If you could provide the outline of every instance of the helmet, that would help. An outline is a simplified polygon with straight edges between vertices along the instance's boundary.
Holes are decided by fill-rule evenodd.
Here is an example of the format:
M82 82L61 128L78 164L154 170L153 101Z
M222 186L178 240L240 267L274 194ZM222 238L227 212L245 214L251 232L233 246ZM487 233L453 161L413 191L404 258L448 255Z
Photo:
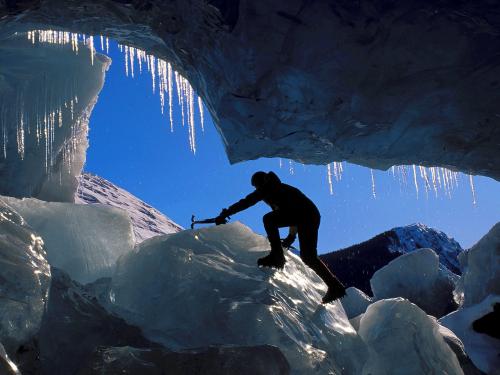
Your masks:
M262 187L266 182L267 181L268 175L267 173L262 171L258 171L252 175L251 182L252 186L253 186L256 188Z

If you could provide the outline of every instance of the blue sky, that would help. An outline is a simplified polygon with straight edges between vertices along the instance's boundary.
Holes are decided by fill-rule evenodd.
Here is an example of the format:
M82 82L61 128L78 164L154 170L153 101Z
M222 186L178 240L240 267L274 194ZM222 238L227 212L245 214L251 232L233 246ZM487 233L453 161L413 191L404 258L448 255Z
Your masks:
M256 170L275 171L283 181L299 188L316 203L322 215L318 248L320 254L364 241L379 233L394 227L420 222L444 231L458 241L464 247L470 247L500 219L500 183L485 177L474 177L477 201L474 206L467 176L462 175L451 199L440 190L437 199L431 191L427 197L421 184L418 200L413 183L403 186L388 172L374 171L376 198L372 196L371 174L369 169L347 164L341 182L334 181L334 196L330 195L325 166L304 166L293 162L295 173L289 174L289 161L285 160L280 170L279 159L263 159L230 165L224 151L222 142L206 111L204 133L197 124L197 151L195 156L190 152L187 126L182 128L179 108L174 106L174 133L170 132L169 118L161 114L159 94L153 94L149 73L137 74L135 78L126 77L122 55L113 43L109 53L113 62L107 74L105 85L93 112L90 123L90 143L85 170L104 177L155 207L184 227L189 227L191 213L201 218L215 216L224 208L251 192L250 177ZM235 216L232 220L240 220L259 233L264 233L261 218L269 209L263 202Z

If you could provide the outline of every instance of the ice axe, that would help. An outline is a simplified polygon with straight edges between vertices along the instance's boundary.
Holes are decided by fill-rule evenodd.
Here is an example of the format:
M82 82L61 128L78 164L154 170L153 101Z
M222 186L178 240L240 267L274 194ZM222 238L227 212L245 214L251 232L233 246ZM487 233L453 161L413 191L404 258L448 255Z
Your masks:
M213 218L206 219L202 220L195 220L195 216L193 215L192 214L191 221L191 229L194 229L194 225L197 224L215 224L216 222L217 217ZM223 224L226 224L228 221L229 217L224 219L223 220Z

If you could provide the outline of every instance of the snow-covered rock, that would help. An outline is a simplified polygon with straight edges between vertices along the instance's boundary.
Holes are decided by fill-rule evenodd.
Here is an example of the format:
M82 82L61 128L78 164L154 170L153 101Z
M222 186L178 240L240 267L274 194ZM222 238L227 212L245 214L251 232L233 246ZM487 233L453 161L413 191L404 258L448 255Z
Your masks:
M221 226L183 232L152 238L139 245L137 251L120 258L116 272L113 277L111 294L115 305L128 311L127 320L141 327L149 339L159 342L170 348L179 349L225 344L250 346L268 344L278 346L289 362L294 373L327 372L358 374L364 361L365 347L348 321L340 301L323 307L320 302L326 286L296 256L289 253L284 271L260 269L256 266L256 260L269 250L269 243L264 237L256 235L239 222Z
M464 307L441 318L439 323L448 328L463 342L466 352L473 362L476 367L487 374L499 374L500 364L500 340L483 333L476 332L473 328L473 322L493 311L493 307L496 303L500 303L500 295L490 295L481 302L471 306Z
M458 282L456 293L456 299L462 303L465 308L481 302L489 295L493 294L500 295L500 221L483 237L470 249L460 255L459 259L464 271Z
M30 340L38 331L47 300L51 274L49 265L47 261L42 238L30 228L19 214L5 202L4 198L0 197L0 332L0 340L10 354L17 350L19 346Z
M368 305L372 303L372 299L360 290L354 287L350 287L346 289L346 296L341 299L342 304L347 315L349 319L351 319L365 312Z
M20 197L34 197L48 201L73 202L77 184L76 176L80 174L84 163L87 147L88 122L93 108L104 82L104 73L110 63L110 59L100 54L96 54L91 65L90 49L81 43L78 54L73 53L71 45L33 44L24 33L3 39L0 35L0 98L1 104L0 127L0 195Z
M453 298L453 293L457 276L443 268L440 269L438 255L431 249L420 249L398 257L386 266L376 272L370 281L375 300L386 299L396 297L403 297L408 299L433 316L440 317L455 309L456 305Z
M128 213L132 222L135 238L135 242L139 243L151 237L159 235L179 232L183 228L157 210L120 187L101 177L88 173L84 173L79 178L79 184L75 198L75 203L80 204L103 204L123 209Z
M6 197L2 198L24 217L27 223L43 237L46 246L48 263L65 271L74 279L82 283L91 282L101 277L110 276L114 270L117 259L122 255L132 251L134 244L134 237L129 216L123 210L106 206L91 206L68 203L46 202L32 198L20 199Z
M159 348L149 349L141 349L130 347L117 347L99 348L95 353L91 361L80 370L77 375L128 374L152 375L165 374L190 374L245 375L288 375L290 370L289 365L279 349L275 347L262 345L251 347L214 347L174 352Z
M458 259L463 250L458 242L448 236L443 232L420 223L416 223L402 227L397 227L392 229L395 235L389 248L390 251L397 252L408 253L423 248L428 248L432 249L438 254L440 263L456 274L460 274L460 265Z
M451 374L458 375L463 373L456 356L444 340L439 330L439 325L435 319L429 316L417 306L402 298L397 298L378 301L370 305L361 319L358 333L369 346L369 356L361 374L407 375L436 374Z

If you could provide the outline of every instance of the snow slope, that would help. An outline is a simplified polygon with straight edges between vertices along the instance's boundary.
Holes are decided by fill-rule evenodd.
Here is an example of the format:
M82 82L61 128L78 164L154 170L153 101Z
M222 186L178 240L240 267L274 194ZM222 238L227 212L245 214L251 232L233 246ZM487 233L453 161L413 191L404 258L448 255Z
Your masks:
M102 204L120 208L125 210L130 216L137 244L151 237L163 234L175 233L181 231L183 228L157 210L128 192L103 178L89 173L84 173L79 178L79 184L77 192L75 196L75 203L80 204Z

